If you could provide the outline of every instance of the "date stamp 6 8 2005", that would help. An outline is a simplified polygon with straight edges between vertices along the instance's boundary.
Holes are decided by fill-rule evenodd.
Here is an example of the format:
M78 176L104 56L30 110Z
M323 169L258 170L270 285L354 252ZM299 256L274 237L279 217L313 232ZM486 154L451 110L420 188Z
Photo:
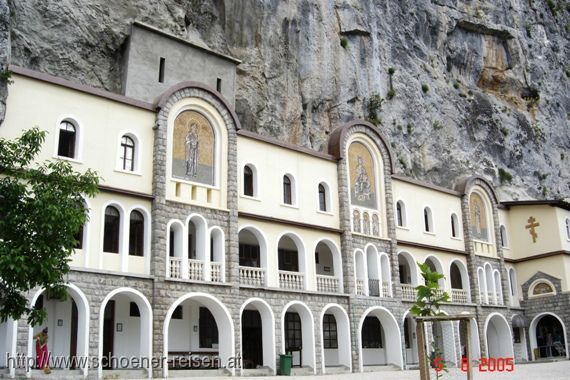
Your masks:
M478 372L513 372L515 369L514 358L510 357L499 357L495 358L491 357L487 358L482 356L479 360L475 359L471 360L471 364L473 368L478 368ZM436 357L433 363L433 367L437 373L444 369L444 360L440 357ZM468 366L469 362L467 358L463 357L461 360L461 369L464 373L468 371Z

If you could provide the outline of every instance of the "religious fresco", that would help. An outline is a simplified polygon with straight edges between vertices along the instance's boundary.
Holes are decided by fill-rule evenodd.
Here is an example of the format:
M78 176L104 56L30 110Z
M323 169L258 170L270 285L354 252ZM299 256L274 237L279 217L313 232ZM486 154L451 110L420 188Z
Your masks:
M201 183L209 185L214 185L214 163L215 141L214 132L208 120L200 113L193 111L184 111L178 115L174 123L173 139L172 176L184 180Z
M488 225L487 210L484 202L480 195L476 193L472 193L470 197L470 220L471 232L474 239L478 240L489 241L489 230Z
M349 147L348 155L350 182L351 204L373 209L377 209L375 172L374 161L368 149L362 143L354 142Z
M540 295L545 294L554 293L554 289L548 284L544 282L541 282L534 287L533 291L533 295Z

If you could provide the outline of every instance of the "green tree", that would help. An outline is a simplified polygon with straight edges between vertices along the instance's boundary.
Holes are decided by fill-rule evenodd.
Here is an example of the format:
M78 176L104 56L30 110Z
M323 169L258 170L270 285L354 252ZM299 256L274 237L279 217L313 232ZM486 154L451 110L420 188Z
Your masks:
M24 294L35 287L45 287L52 297L62 298L66 295L64 277L69 270L68 261L77 242L76 236L87 217L83 196L93 197L97 193L99 178L97 174L89 169L83 174L74 171L69 163L62 160L48 161L41 163L34 162L35 157L41 149L46 133L35 128L25 131L19 138L12 140L0 139L0 320L5 321L10 317L16 320L25 315L33 326L45 320L46 310L32 308L28 303Z

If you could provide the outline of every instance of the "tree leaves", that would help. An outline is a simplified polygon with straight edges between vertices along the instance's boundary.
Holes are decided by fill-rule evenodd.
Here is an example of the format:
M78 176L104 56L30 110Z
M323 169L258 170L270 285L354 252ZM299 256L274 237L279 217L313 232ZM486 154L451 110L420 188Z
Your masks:
M427 263L418 263L418 267L420 268L422 278L424 279L424 285L420 285L416 287L416 302L411 309L412 314L419 316L432 316L443 315L443 313L439 310L442 303L449 302L450 298L448 292L442 292L439 287L439 280L443 279L444 275L440 273L432 271Z
M83 200L83 196L92 197L97 193L100 178L95 172L88 170L83 174L75 172L67 161L49 161L37 164L32 161L38 153L45 138L45 132L34 128L23 133L21 137L13 141L0 139L0 317L3 322L9 317L17 319L26 314L31 324L40 323L45 317L45 312L29 306L23 294L37 287L47 288L54 292L61 292L64 288L64 276L69 270L68 262L76 242L75 235L86 221L87 215Z

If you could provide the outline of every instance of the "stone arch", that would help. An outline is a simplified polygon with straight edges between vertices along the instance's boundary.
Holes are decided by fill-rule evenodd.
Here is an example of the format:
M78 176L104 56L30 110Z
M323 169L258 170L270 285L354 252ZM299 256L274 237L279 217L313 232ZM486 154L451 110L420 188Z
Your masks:
M282 343L281 348L281 353L286 353L286 315L289 310L298 314L301 320L302 344L302 351L299 355L303 363L309 363L309 365L312 369L314 374L316 374L316 362L315 345L314 322L313 314L309 308L305 303L298 301L290 301L283 309L281 319L281 339ZM293 360L295 363L295 355L293 355Z
M153 333L152 335L153 315L152 308L147 298L138 290L127 287L121 287L114 290L107 294L101 303L99 315L99 322L98 357L99 363L102 363L104 342L104 326L105 310L109 302L115 297L121 295L126 297L128 301L136 304L140 314L140 319L138 329L138 334L128 331L130 327L127 322L122 322L124 326L123 334L130 333L132 338L136 338L140 339L138 346L139 346L138 352L125 352L120 355L114 350L113 355L119 357L126 356L139 357L143 358L147 356L149 365L152 358L152 345ZM98 377L102 378L103 369L101 365L98 368ZM146 367L149 379L152 375L152 367Z
M415 257L410 253L406 251L399 251L398 256L399 266L406 265L409 272L409 280L411 285L417 286L419 283L419 275L416 263ZM408 283L408 277L405 282L403 283ZM402 277L402 272L399 276Z
M67 293L71 296L77 307L78 312L77 327L77 337L76 356L81 357L87 357L89 352L89 331L90 311L89 304L85 295L75 284L68 283L64 284L67 288ZM43 325L34 327L30 326L28 328L28 340L27 349L28 357L35 357L33 354L33 338L35 330L39 332L45 326ZM40 288L32 298L30 305L35 305L37 300L45 290L45 288ZM88 366L84 365L81 369L83 376L87 377L88 371ZM31 377L31 369L27 369L27 377ZM53 348L48 351L53 354Z
M380 274L382 283L381 292L382 297L393 297L392 288L391 265L390 259L387 253L382 252L379 254L380 266Z
M381 306L372 306L363 313L359 323L358 331L359 341L358 349L359 365L359 371L363 372L364 363L362 341L362 330L364 322L368 315L378 318L382 327L385 343L384 352L379 352L378 354L385 354L385 364L392 364L397 366L401 369L403 369L402 347L400 329L398 324L395 318L389 310Z
M442 263L441 262L436 256L432 255L428 255L424 261L424 263L428 264L432 263L433 267L430 264L430 269L434 269L435 268L437 272L441 274L445 274ZM444 278L439 279L439 285L442 290L446 288L446 283Z
M301 286L301 289L306 289L307 285L307 256L304 243L301 237L297 234L290 231L282 233L277 239L276 238L278 251L280 248L281 243L287 244L287 241L283 239L290 239L295 246L297 251L298 263L298 272L303 274L303 278Z
M331 255L333 272L331 276L333 276L337 279L338 283L337 287L334 291L343 292L343 273L342 260L341 256L340 249L336 243L331 240L326 238L323 238L316 242L314 251L316 252L321 244L325 245L329 250ZM318 266L316 263L315 268L315 275L319 274ZM326 263L322 265L327 266ZM318 282L317 284L317 291L318 289ZM324 272L320 274L325 274Z
M219 355L223 366L227 365L228 361L235 356L235 337L233 320L229 311L223 303L215 297L209 294L200 292L192 292L179 297L169 308L164 320L163 333L163 356L168 358L169 336L169 329L173 313L178 306L189 300L196 301L204 305L211 313L214 318L218 328L219 342L225 342L219 346ZM163 367L163 377L168 378L168 366ZM228 368L233 376L235 373L235 368Z
M511 329L505 317L499 313L495 312L490 314L486 319L484 327L485 342L487 357L514 357Z
M250 309L255 310L259 313L261 318L262 338L263 366L270 367L275 376L277 370L276 366L275 333L275 321L274 314L269 304L265 300L258 298L248 298L243 304L240 309L240 322L243 315L244 311ZM240 352L244 353L243 342L243 326L240 330ZM243 363L242 364L242 368L244 368Z
M368 295L367 267L364 253L361 249L356 249L354 252L355 279L355 284L356 294Z
M325 375L326 371L326 363L332 360L334 365L342 365L348 368L350 373L352 371L351 338L350 321L347 312L339 304L331 303L325 306L322 311L320 316L321 328L320 334L321 348L321 356L322 370ZM335 317L337 328L337 332L338 348L329 354L324 347L323 322L325 314L331 314Z
M259 246L259 262L255 259L242 263L255 268L259 268L263 270L263 279L254 271L249 273L246 268L242 274L240 271L240 276L243 275L247 278L240 278L240 281L244 281L249 285L253 285L257 284L261 286L267 285L268 261L268 257L267 238L263 231L254 225L242 225L238 231L238 244L243 243L244 245Z

